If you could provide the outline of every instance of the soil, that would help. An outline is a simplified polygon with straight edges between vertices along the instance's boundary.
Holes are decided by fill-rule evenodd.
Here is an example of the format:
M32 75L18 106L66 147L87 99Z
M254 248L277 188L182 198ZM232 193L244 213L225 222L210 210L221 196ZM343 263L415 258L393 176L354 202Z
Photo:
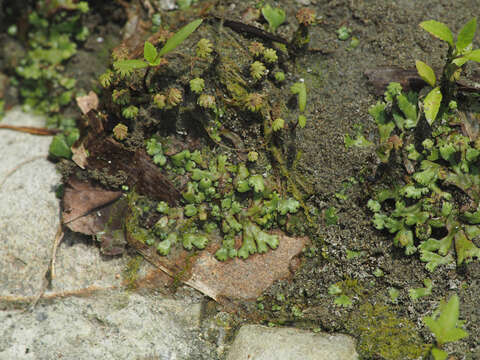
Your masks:
M302 155L289 163L291 172L303 179L306 185L303 189L307 205L318 210L312 212L313 224L307 232L313 244L303 252L302 265L291 280L277 282L255 303L244 304L245 312L238 309L241 317L255 308L255 315L248 318L267 323L300 327L317 330L348 333L359 340L359 352L364 359L416 359L434 339L421 320L431 314L441 300L456 292L460 298L460 315L470 336L444 347L458 358L480 359L480 262L475 261L458 268L442 266L429 274L417 254L407 257L401 249L394 247L391 235L375 230L371 224L371 215L365 205L379 182L392 178L393 169L380 166L373 147L345 149L344 136L353 136L360 133L373 142L378 141L375 123L368 113L368 108L379 100L364 74L369 69L396 66L406 69L413 68L417 58L440 69L446 50L445 46L417 26L421 21L432 19L444 22L455 32L474 15L480 6L479 0L416 2L407 0L393 1L371 0L307 1L320 18L319 24L311 28L310 51L298 55L289 69L297 80L303 78L308 90L306 115L308 120L305 129L297 128L284 147ZM80 51L71 62L83 87L92 83L92 72L96 78L105 66L98 54L106 49L98 43ZM296 2L285 0L274 3L287 12L287 24L278 28L278 35L290 39L296 29L295 13L301 6ZM248 8L256 6L254 1L223 3L223 16L240 21ZM334 297L328 293L329 285L340 282L343 290L354 301L351 307L334 306ZM422 287L425 278L433 280L432 294L413 302L408 295L409 289ZM335 32L345 24L360 41L356 48L350 48L350 40L340 41ZM336 207L338 224L328 225L325 210ZM112 24L103 36L107 39L113 38L118 25ZM389 297L389 288L400 290L398 300L394 304ZM249 127L249 137L259 132L259 128ZM233 130L241 132L239 123L231 123ZM92 23L99 24L98 14L93 14ZM382 270L383 276L374 276L377 269ZM372 333L372 328L378 329L379 333ZM195 11L203 7L201 1Z

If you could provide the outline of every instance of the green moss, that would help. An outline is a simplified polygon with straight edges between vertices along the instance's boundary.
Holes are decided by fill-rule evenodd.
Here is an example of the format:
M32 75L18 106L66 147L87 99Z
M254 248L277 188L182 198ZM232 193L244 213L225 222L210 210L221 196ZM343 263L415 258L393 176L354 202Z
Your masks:
M384 304L380 303L373 305L369 303L363 303L358 310L353 312L348 321L347 327L351 333L358 337L358 342L357 349L362 359L382 358L386 360L409 359L416 359L427 354L429 349L430 345L424 343L415 328L415 324L405 318L399 317L394 313L390 307Z
M137 280L140 267L143 261L143 257L140 255L136 255L138 256L133 257L129 260L125 269L123 273L123 277L127 287L127 289L132 290L136 288L136 280Z

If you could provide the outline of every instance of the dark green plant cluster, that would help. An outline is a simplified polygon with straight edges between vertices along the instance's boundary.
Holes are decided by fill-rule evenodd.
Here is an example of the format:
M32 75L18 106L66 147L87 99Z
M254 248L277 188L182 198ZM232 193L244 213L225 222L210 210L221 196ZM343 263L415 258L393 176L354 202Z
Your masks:
M273 179L265 174L254 173L242 162L235 164L228 161L227 155L223 154L215 156L206 151L194 150L196 151L183 150L173 155L167 156L159 139L152 138L146 142L147 153L151 156L154 163L166 170L174 183L185 183L182 193L182 205L178 207L171 207L165 202L158 203L156 210L162 215L153 228L154 237L149 238L149 245L155 245L160 255L167 255L173 246L181 243L186 250L206 248L210 238L222 236L222 245L215 255L220 261L236 257L247 258L250 254L267 252L268 248L275 249L279 241L277 235L268 233L265 231L286 224L289 215L297 212L300 204L297 200L290 198L282 198L274 188ZM242 245L237 245L240 238Z
M88 29L82 25L82 17L88 10L88 4L84 2L79 2L54 13L48 17L43 14L48 14L51 10L46 4L37 11L31 12L28 17L30 28L28 35L28 42L29 48L25 57L16 68L16 73L20 78L18 82L25 109L49 115L49 125L58 126L59 113L62 107L70 103L75 95L74 87L77 80L64 75L64 64L77 52L77 43L86 40L88 33Z
M480 235L480 211L479 207L480 195L479 141L466 135L462 130L466 115L457 111L454 107L437 122L430 134L422 137L423 141L417 141L421 130L417 127L423 116L416 106L416 94L403 94L398 83L391 83L385 95L385 102L380 102L369 110L377 123L380 135L379 156L386 163L389 159L393 149L402 157L402 162L408 174L403 184L381 190L368 203L369 209L374 212L373 225L380 230L385 229L395 235L393 240L395 245L405 248L406 255L411 255L418 250L422 261L426 262L426 268L432 272L438 265L450 263L455 257L458 265L480 257L480 249L473 243Z
M59 114L65 106L71 104L76 95L75 85L77 80L64 74L65 63L77 52L77 43L84 41L88 35L88 29L82 25L82 18L89 10L88 3L84 2L75 3L68 1L61 4L54 2L38 2L37 11L30 12L28 18L29 27L28 38L29 50L16 68L17 78L12 78L11 83L18 85L20 94L23 99L23 106L24 110L47 115L47 126L61 129L62 133L58 134L53 138L49 151L51 156L69 158L72 154L70 147L78 139L79 135L75 120L65 117Z
M283 69L288 54L286 47L275 43L267 44L240 38L244 45L238 58L238 42L223 42L214 36L214 28L209 24L202 25L202 35L193 34L203 21L194 20L174 34L160 28L155 36L144 42L142 59L134 59L126 47L119 46L113 53L113 65L99 79L109 98L106 105L119 122L113 128L112 135L127 146L136 145L140 136L147 140L147 153L182 192L181 206L170 207L165 203L156 204L159 220L154 219L155 226L138 239L155 247L161 255L167 255L174 249L203 249L216 239L223 242L215 255L220 260L237 257L245 258L254 253L263 253L278 246L279 237L266 231L281 227L289 231L303 227L304 221L296 214L301 204L301 195L285 164L282 152L275 144L280 142L286 119L290 119L290 131L295 128L295 115L291 114L287 104L298 96L298 125L305 126L305 112L307 100L307 89L303 81L298 81L288 90ZM269 151L289 182L288 188L295 198L280 197L280 184L273 181L269 174L271 166L265 163ZM180 46L190 35L197 37L190 49L181 49L168 57L164 56ZM242 162L227 161L227 154L246 155ZM183 141L200 141L201 145L171 145L179 140L179 134ZM139 221L137 226L132 224L131 228L147 226L148 221ZM244 129L241 136L234 132L240 127ZM152 213L151 205L142 214ZM211 147L210 151L192 150ZM189 130L195 130L197 134L189 134ZM218 155L208 155L212 151Z
M385 101L378 103L369 110L379 128L380 142L377 153L383 162L388 162L392 151L396 151L400 157L407 174L404 183L378 192L376 196L368 202L369 209L374 212L373 225L380 230L385 229L394 235L394 244L404 248L407 256L419 250L421 260L427 263L426 268L432 272L438 265L451 263L456 258L457 266L480 257L480 250L474 243L480 236L480 170L479 166L480 142L476 133L469 131L473 114L458 111L455 99L456 89L455 79L465 63L470 60L478 61L479 50L472 50L472 42L476 27L476 19L472 19L460 32L456 44L447 26L434 20L421 23L422 28L450 44L440 86L432 89L422 101L418 102L418 95L414 93L404 94L399 83L391 83L386 90ZM418 72L430 86L434 87L436 80L433 70L424 63L417 61ZM426 131L425 126L432 128Z

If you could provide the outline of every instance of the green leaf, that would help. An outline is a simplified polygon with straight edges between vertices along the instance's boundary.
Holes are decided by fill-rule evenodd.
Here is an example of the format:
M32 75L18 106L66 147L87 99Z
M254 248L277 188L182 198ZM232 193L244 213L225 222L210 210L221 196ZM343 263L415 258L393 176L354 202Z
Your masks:
M370 107L368 111L371 116L374 117L376 123L379 124L385 124L386 122L386 115L385 111L386 105L385 103L379 101L376 105Z
M357 135L356 139L352 139L347 133L344 137L344 140L345 148L348 149L351 147L366 147L371 146L374 144L373 143L369 141L361 134Z
M199 27L203 20L202 19L198 19L191 22L176 32L173 36L168 39L166 43L158 53L157 57L161 57L172 51L179 45L192 33Z
M430 251L425 250L421 250L420 253L420 261L428 263L424 266L429 272L433 272L439 265L449 264L450 263L454 260L451 254L449 254L446 256L441 256L437 254Z
M442 40L447 42L449 45L453 47L454 45L453 39L453 35L450 29L444 24L440 22L433 20L430 20L420 23L420 27L421 27L432 35Z
M148 65L145 61L137 59L132 59L128 60L122 60L114 62L113 65L114 69L123 77L131 75L131 74L134 70L144 68L148 66Z
M55 157L61 157L69 159L72 155L72 153L70 149L70 147L67 143L67 139L64 134L57 134L53 139L50 145L49 149L49 153Z
M402 90L402 86L400 83L396 82L390 82L387 86L387 88L384 95L386 101L390 103L393 102L394 98L401 94Z
M397 98L398 105L400 109L407 118L413 121L416 121L417 117L416 104L412 104L404 94L400 94Z
M441 104L442 98L442 94L440 90L440 87L436 87L430 91L427 95L424 100L424 111L427 122L431 125L435 120L439 110Z
M161 255L165 256L168 255L171 249L172 244L170 240L167 239L162 241L157 244L157 250L160 254Z
M251 223L244 225L243 232L243 243L241 247L238 251L238 256L244 259L248 258L249 255L257 252L257 248L254 240L255 236L256 227Z
M416 173L412 177L419 183L424 186L428 186L434 183L438 178L441 167L439 164L424 159L421 163L421 170L424 170Z
M467 57L463 56L462 57L456 58L452 60L452 64L453 62L457 67L461 67L462 66L467 62L470 60Z
M414 301L422 297L428 296L431 294L433 287L433 283L431 279L426 278L425 280L424 278L424 283L425 287L423 288L419 288L409 289L408 294L409 292L409 297Z
M255 232L255 237L257 245L258 251L260 253L264 253L268 250L267 245L272 249L276 249L277 248L279 243L278 236L273 234L269 234L263 231L258 227L256 225L252 224L255 228L256 234Z
M408 198L419 199L424 195L429 193L430 190L426 187L417 188L413 185L405 185L401 190L402 195L403 195Z
M381 210L381 206L379 202L375 200L371 199L370 198L367 204L367 207L373 212L379 212Z
M478 62L480 62L480 49L477 49L473 51L466 55L464 56L470 60Z
M452 342L457 341L469 335L468 332L457 326L460 324L459 319L459 303L458 294L453 294L447 304L443 300L439 307L440 315L436 314L430 317L424 317L422 321L427 325L434 335L437 341L440 346L448 342Z
M466 24L464 26L460 31L458 35L456 45L458 53L459 52L463 50L472 43L475 33L477 24L476 19L476 17L474 17Z
M459 231L455 236L455 248L457 256L457 265L461 265L465 259L467 262L474 257L480 258L480 250L472 241L468 239L463 231Z
M157 56L157 51L154 45L148 41L146 41L144 45L144 57L146 61L150 64L154 63L155 60Z
M445 360L449 354L444 351L435 347L433 349L432 347L431 353L433 356L434 360Z
M395 124L392 122L388 122L390 123L383 124L379 124L378 127L380 138L380 143L385 143L389 139L392 132L395 128Z
M304 128L306 124L306 117L303 115L299 115L298 120L298 125L301 127L299 128Z
M387 215L379 213L375 213L373 218L372 222L374 226L377 230L381 230L385 228L387 219L388 219Z
M352 306L352 300L346 295L341 295L337 297L336 297L333 304L344 307L348 307Z
M228 259L228 249L224 248L226 247L222 247L215 253L215 257L220 261L224 261Z
M267 21L269 23L269 27L272 32L275 32L278 27L284 22L286 18L286 14L284 10L280 8L273 8L269 5L268 4L264 6L263 6L261 10L263 16Z
M298 101L299 111L304 112L306 105L307 92L306 87L304 82L296 82L298 83L294 83L291 87L291 92L294 94L298 94Z
M434 71L430 66L423 62L419 60L416 60L415 64L417 69L418 74L420 75L422 79L426 81L430 86L434 87L436 82L436 77Z
M331 295L338 295L342 293L342 289L336 284L331 284L328 289L328 293Z
M333 225L337 225L338 223L338 217L336 213L336 208L332 206L325 210L325 218L327 226Z
M259 174L250 176L248 181L248 185L253 188L256 193L263 193L264 189L265 191L264 179L263 181L263 176Z

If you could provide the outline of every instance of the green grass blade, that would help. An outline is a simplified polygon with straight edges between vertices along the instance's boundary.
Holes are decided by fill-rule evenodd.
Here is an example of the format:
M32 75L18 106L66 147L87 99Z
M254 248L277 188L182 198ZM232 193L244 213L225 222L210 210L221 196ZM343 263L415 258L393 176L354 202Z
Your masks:
M171 37L162 48L158 53L158 57L164 56L166 54L172 51L179 45L192 33L199 27L203 20L202 19L198 19L192 22L191 22L182 28Z

